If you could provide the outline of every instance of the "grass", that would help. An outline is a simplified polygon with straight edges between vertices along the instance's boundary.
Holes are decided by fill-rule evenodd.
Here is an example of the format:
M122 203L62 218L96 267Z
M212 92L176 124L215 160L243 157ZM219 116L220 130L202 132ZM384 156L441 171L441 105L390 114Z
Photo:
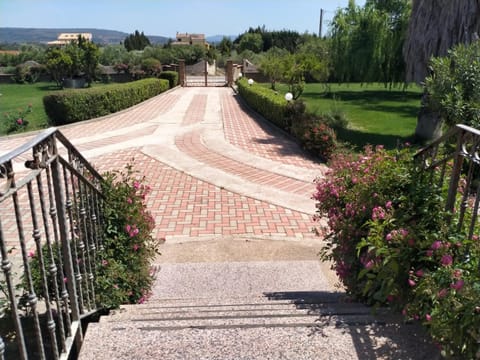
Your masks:
M395 88L391 90L386 89L383 84L370 84L366 85L354 84L330 84L326 86L322 84L306 84L304 92L300 98L306 103L308 111L319 115L330 112L339 112L344 114L348 120L348 128L338 131L338 137L342 140L361 148L367 144L377 145L381 144L388 148L394 148L400 143L412 141L416 125L422 91L420 87L412 85L405 90ZM277 89L281 92L287 92L287 87L280 84Z
M33 84L0 84L0 135L6 135L8 125L5 118L5 113L18 113L19 111L25 109L30 103L32 106L32 112L27 115L26 118L29 123L26 130L30 131L45 128L48 126L48 118L44 110L43 101L43 96L50 92L59 88L53 83L43 82Z

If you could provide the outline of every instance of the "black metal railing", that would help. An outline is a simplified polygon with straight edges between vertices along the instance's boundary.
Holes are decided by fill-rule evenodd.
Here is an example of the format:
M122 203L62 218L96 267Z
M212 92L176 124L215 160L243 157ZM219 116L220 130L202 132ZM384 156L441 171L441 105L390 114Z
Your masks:
M102 177L57 129L51 127L24 145L0 157L0 258L1 262L0 285L0 359L67 359L74 346L79 348L83 339L81 319L97 311L95 297L95 271L100 262L97 255L102 248L103 221L102 217L103 199L101 188Z
M447 195L445 201L445 210L451 213L450 221L455 220L459 230L466 226L469 239L472 239L478 218L480 199L480 131L465 125L458 124L444 135L417 153L414 157L424 171L430 172L432 181L437 181L439 186L447 187Z

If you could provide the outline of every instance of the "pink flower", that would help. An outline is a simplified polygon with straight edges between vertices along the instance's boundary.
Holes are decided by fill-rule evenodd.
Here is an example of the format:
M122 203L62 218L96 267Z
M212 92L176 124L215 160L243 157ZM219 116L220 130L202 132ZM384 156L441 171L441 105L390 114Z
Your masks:
M388 201L385 205L386 210L387 209L391 209L392 207L392 201Z
M127 202L128 204L132 204L133 202L134 201L130 198L127 198Z
M131 225L127 224L125 228L125 229L128 234L131 230Z
M372 220L383 220L385 217L385 212L383 208L379 206L377 206L372 209Z
M68 280L67 277L64 277L63 280L64 283L67 283Z
M414 287L416 284L414 280L413 279L409 279L408 282L409 286Z
M427 249L426 254L428 257L432 257L433 255L433 250L428 250Z
M433 250L437 250L441 248L442 248L442 242L438 240L436 241L431 245L431 249Z
M138 181L134 181L133 186L137 191L140 187L140 183Z
M28 257L32 258L35 257L35 252L33 251L29 251L28 253Z
M440 290L437 294L438 298L445 298L443 297L447 296L448 292L448 289L446 288L444 288Z
M102 266L107 266L108 265L108 261L104 259L102 261Z
M388 233L386 236L386 240L389 241L390 241L394 238L393 237L392 233Z
M447 254L446 254L442 256L441 260L441 264L444 266L448 266L452 264L453 260L452 256Z
M119 289L119 286L116 284L115 284L113 286L115 289Z
M431 315L429 314L427 314L425 315L426 321L430 322L432 319Z
M460 269L455 269L453 273L454 278L460 278L462 274L462 270Z
M374 267L374 263L373 260L369 260L365 265L365 268L369 270L373 268Z
M425 276L424 275L424 271L421 269L420 269L415 272L416 276L421 277Z
M141 247L137 244L134 244L133 246L133 250L136 251Z
M463 288L464 284L464 280L460 280L462 279L458 280L454 283L450 285L451 288L457 291L461 290Z
M16 120L16 122L18 125L22 125L23 123L23 119L19 118Z

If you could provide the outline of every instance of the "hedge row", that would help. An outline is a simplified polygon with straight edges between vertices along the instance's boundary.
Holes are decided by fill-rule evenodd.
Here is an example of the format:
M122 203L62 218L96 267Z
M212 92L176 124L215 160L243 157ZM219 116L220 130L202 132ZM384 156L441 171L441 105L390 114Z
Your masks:
M289 114L288 103L281 94L278 94L269 89L260 86L255 84L249 85L246 79L242 79L237 82L238 92L250 107L260 114L266 119L272 122L279 127L289 132L291 124L291 117Z
M162 71L159 75L158 77L161 79L165 79L169 81L169 85L171 89L172 88L178 85L179 78L178 73L179 72L173 71Z
M63 125L110 114L132 106L137 104L161 93L169 89L169 81L164 79L154 79L151 78L123 84L113 84L95 88L59 91L48 95L43 98L44 107L52 125Z

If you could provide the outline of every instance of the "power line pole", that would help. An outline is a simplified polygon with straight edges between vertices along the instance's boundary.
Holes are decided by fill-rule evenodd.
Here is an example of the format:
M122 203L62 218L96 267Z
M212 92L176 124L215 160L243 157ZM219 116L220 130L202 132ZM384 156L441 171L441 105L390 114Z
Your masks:
M319 31L319 36L321 39L322 35L323 19L323 17L324 11L322 7L320 10L320 14Z

